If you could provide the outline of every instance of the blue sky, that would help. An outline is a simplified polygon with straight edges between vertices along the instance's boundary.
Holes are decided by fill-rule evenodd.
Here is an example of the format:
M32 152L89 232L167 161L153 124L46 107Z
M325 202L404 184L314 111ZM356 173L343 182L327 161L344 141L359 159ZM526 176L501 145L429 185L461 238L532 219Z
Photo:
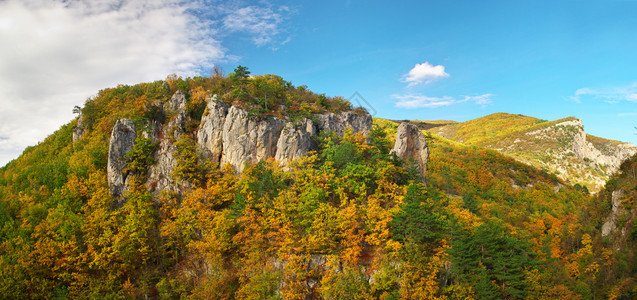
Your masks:
M570 116L582 118L588 133L636 143L634 126L637 122L637 99L627 100L637 93L637 17L637 1L574 1L562 3L531 1L419 1L401 4L367 1L336 2L326 4L283 4L293 8L286 34L290 41L276 50L248 47L238 38L229 43L230 50L243 58L238 62L247 66L255 73L272 73L281 75L297 84L306 84L315 91L348 97L357 90L378 112L377 117L399 119L447 119L464 121L496 112L518 113L550 120ZM398 97L407 95L440 98L450 97L456 100L490 94L488 104L469 101L442 106L424 102L421 107L397 107ZM403 78L414 66L427 62L433 66L442 65L447 76L410 86ZM234 64L221 64L230 71ZM587 88L591 93L575 94Z
M71 109L101 89L120 83L131 84L165 78L170 72L186 76L209 74L213 63L230 72L238 65L247 66L253 74L278 74L297 85L305 84L315 92L348 97L358 91L382 118L465 121L497 112L522 114L549 120L572 116L582 118L587 133L637 144L637 17L637 1L411 1L391 2L369 1L251 1L105 0L83 1L8 0L0 3L0 43L11 46L0 48L0 145L0 165L17 156L25 146L32 145L72 118Z

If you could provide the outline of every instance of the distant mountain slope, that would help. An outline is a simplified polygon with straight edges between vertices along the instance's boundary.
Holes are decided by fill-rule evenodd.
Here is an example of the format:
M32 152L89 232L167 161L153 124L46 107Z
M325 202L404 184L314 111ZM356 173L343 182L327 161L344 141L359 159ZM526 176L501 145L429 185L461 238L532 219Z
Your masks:
M637 152L637 148L631 144L601 138L586 134L581 120L573 117L566 118L553 121L548 121L526 116L502 113L497 113L473 120L429 129L430 133L462 143L497 150L518 160L557 174L561 178L574 184L578 183L586 186L592 191L598 191L604 184L611 174L617 171L622 161Z

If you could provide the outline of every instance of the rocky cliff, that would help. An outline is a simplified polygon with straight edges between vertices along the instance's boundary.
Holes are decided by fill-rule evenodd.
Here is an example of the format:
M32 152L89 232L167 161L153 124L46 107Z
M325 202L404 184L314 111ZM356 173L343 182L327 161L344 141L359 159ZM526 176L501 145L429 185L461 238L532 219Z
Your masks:
M598 165L606 166L614 172L618 170L622 162L627 158L637 153L637 149L634 145L626 143L619 143L614 145L613 147L594 142L594 137L586 135L584 128L580 118L570 122L570 126L574 126L577 130L572 143L572 149L578 158L591 161ZM567 126L566 122L559 124L561 126Z
M107 168L107 178L110 191L113 196L120 196L125 189L126 181L128 175L125 169L127 162L125 155L133 148L136 137L136 129L132 120L128 119L119 119L113 128L110 138Z
M631 144L597 138L586 134L581 119L573 118L568 118L548 126L526 133L527 136L540 143L554 146L548 148L542 162L542 166L557 173L562 179L567 179L574 183L580 182L587 183L593 190L597 190L603 186L610 175L614 174L619 168L622 162L626 159L637 153L637 148Z
M280 162L285 170L288 170L290 162L301 157L310 151L316 148L316 142L311 138L318 135L319 129L313 121L309 119L302 119L297 126L295 123L287 123L283 129L277 143L277 151L275 155L275 159ZM366 125L358 128L367 128Z
M602 204L603 210L602 214L606 217L601 227L601 235L606 238L608 243L613 245L612 247L618 250L625 249L632 253L637 247L637 206L634 204L637 203L637 154L622 163L618 172L610 178L605 187L598 195L598 201Z
M198 148L203 155L214 161L219 162L223 151L223 129L226 117L229 109L229 105L221 101L217 101L217 97L215 96L207 103L207 107L202 118L199 129L197 133Z
M317 147L314 138L324 131L332 131L342 136L346 128L350 128L353 132L368 132L372 126L372 117L366 113L356 113L348 111L337 114L331 113L319 114L293 122L275 117L264 117L250 116L247 111L237 106L230 106L220 101L215 96L207 99L207 106L195 135L197 148L202 156L222 165L229 164L238 172L242 172L247 163L253 163L270 158L276 158L285 170L289 170L289 163ZM166 103L155 103L165 115L173 116L166 124L162 124L152 120L141 135L159 144L154 156L156 164L149 166L147 184L149 191L156 193L164 190L179 193L185 182L178 182L171 176L177 165L175 157L176 148L175 143L186 130L186 123L191 118L187 112L187 96L181 91L177 91ZM136 136L135 127L130 119L122 119L117 121L111 137L108 168L109 183L112 195L119 196L124 191L126 174L122 173L126 165L124 155L133 148Z
M419 168L424 182L426 177L427 161L429 155L429 151L424 134L420 131L416 125L408 123L403 123L398 127L394 147L391 151L404 161L408 162L413 161Z
M190 118L186 112L187 101L185 94L179 90L168 101L160 107L166 115L175 115L168 122L162 126L161 124L152 124L150 132L146 134L153 140L159 142L159 146L155 154L155 165L149 167L147 185L150 192L157 193L164 190L175 192L180 192L180 186L185 183L178 183L173 179L172 174L177 164L174 154L176 150L175 142L185 130L185 122Z
M230 164L240 173L243 169L246 163L254 163L275 156L277 143L286 121L276 118L267 118L263 119L259 118L249 117L248 112L233 105L228 111L228 115L226 116L222 132L222 148L221 165Z
M611 212L605 223L601 227L602 236L606 236L610 235L613 231L617 230L618 217L621 211L623 214L625 211L624 207L622 206L622 202L624 194L623 190L616 190L611 193ZM624 227L622 235L626 233Z
M82 137L85 131L84 124L84 119L82 114L80 114L77 121L77 124L73 131L72 138L72 142L74 143Z
M574 117L570 117L554 121L548 121L525 116L501 113L497 113L477 119L430 129L431 133L462 143L493 149L501 152L523 162L554 173L559 177L574 184L578 183L587 186L589 190L596 192L600 190L611 175L615 173L623 161L637 152L637 148L632 144L604 139L586 134L582 121Z
M173 156L176 150L174 142L184 133L185 123L189 118L186 112L186 98L184 92L178 91L164 104L158 103L163 113L175 115L170 121L163 125L155 121L150 121L147 127L142 133L142 137L158 143L158 148L154 154L155 164L148 167L148 176L146 184L149 190L156 193L163 190L178 192L181 184L172 179L172 173L177 163ZM109 187L113 196L121 196L126 188L126 179L127 173L123 171L127 163L125 156L127 152L133 149L137 135L135 125L131 119L121 119L116 122L111 134L107 169Z
M239 172L243 170L245 163L254 163L269 158L275 158L286 169L289 162L302 156L317 147L312 138L317 136L324 131L332 131L342 136L346 128L350 128L354 132L368 132L372 125L372 117L366 113L359 114L349 111L337 114L331 113L314 115L312 119L307 118L294 122L273 117L266 118L249 116L248 112L236 106L229 107L228 105L213 98L209 102L197 132L197 142L198 146L206 156L223 165L228 163Z

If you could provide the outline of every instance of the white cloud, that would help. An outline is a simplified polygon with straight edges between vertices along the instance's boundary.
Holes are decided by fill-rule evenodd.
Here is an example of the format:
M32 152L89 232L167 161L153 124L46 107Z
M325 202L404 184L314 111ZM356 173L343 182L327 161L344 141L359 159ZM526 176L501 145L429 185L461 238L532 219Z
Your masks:
M234 32L241 32L249 34L255 45L260 46L270 43L279 32L279 25L282 21L282 15L278 12L283 12L288 11L288 8L284 6L279 8L277 13L268 7L250 6L232 10L223 20L224 29ZM286 39L282 44L289 42L290 41Z
M588 87L577 89L574 94L570 99L578 103L579 103L583 100L589 99L596 100L600 100L604 101L608 103L618 103L624 101L637 102L637 83L633 83L625 86L610 87L598 88L592 88Z
M445 72L445 67L441 65L434 66L426 62L421 64L416 64L408 73L403 76L403 81L409 83L408 87L414 86L423 83L427 84L436 79L445 78L451 76Z
M199 0L0 0L0 166L17 156L27 145L33 145L73 118L71 111L74 105L82 105L86 99L101 89L119 84L130 84L161 79L172 73L187 76L196 75L213 64L232 57L222 45L222 40L230 34L221 30L227 25L254 37L256 45L264 45L280 32L278 28L282 16L269 9L250 5L244 9L228 10L226 4Z
M630 113L618 113L617 116L620 117L630 117L637 116L637 113L633 112L628 112Z
M448 96L440 97L430 97L422 95L407 94L405 95L393 95L393 98L397 99L396 107L405 108L434 108L468 102L472 102L483 106L491 103L492 94L484 94L476 96L465 96L461 98L456 98Z

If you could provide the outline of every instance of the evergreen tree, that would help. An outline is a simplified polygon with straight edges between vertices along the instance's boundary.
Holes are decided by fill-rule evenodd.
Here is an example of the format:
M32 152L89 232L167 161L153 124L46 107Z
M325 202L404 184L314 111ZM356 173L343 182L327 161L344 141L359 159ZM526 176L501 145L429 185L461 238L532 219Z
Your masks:
M452 272L459 283L474 285L479 298L492 298L493 288L497 287L498 294L496 298L523 298L525 286L524 279L524 267L530 267L534 265L530 249L527 244L522 241L510 236L503 226L493 221L487 221L478 227L475 233L462 233L452 244L451 255L452 265Z

